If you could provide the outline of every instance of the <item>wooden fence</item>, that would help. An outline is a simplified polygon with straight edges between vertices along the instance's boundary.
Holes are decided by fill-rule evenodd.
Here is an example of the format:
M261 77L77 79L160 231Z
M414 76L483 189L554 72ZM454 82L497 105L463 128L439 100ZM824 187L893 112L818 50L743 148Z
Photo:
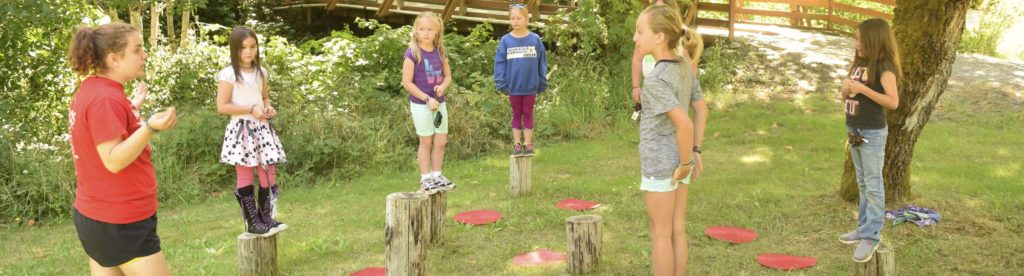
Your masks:
M479 22L488 21L498 23L507 24L510 2L502 0L306 0L302 1L284 0L282 8L323 8L327 10L334 10L339 8L372 11L379 17L384 17L393 14L415 15L425 11L432 11L442 16L443 20L448 21L452 19ZM588 0L562 0L557 4L543 3L539 0L525 0L521 3L526 4L531 12L532 21L545 21L552 15L563 9L573 12L578 6L578 2Z
M854 29L860 21L856 18L852 19L846 16L851 14L857 17L875 17L892 20L893 14L882 11L845 4L832 0L728 0L728 3L712 3L707 1L693 0L688 9L686 20L691 26L719 28L728 29L729 38L733 37L736 23L767 25L780 25L792 27L850 33L850 31L837 26L845 26ZM789 4L789 10L780 10L758 9L747 6L753 3L764 3ZM759 16L763 18L781 18L788 19L788 24L758 20L753 16ZM895 7L895 0L865 0L889 7ZM703 17L701 12L716 14L726 14L727 20Z

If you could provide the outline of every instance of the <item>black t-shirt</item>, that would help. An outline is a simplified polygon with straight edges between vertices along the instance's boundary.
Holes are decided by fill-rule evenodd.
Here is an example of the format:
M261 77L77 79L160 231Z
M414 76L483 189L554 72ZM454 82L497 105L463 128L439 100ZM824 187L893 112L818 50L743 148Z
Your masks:
M845 99L846 125L850 127L862 129L881 129L887 126L885 111L880 105L861 93L858 93L855 97ZM878 61L879 68L878 72L868 72L867 67L856 67L850 77L866 85L877 93L886 94L879 79L884 71L894 72L894 67L891 62L884 60Z

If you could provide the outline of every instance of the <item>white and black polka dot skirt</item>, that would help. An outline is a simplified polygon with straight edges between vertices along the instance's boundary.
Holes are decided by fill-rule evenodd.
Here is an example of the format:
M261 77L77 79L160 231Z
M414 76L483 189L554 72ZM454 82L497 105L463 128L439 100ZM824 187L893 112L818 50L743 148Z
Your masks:
M232 165L238 165L250 167L280 163L286 162L286 156L279 138L272 126L269 120L264 120L256 121L248 119L239 118L233 120L226 126L220 161L224 163Z

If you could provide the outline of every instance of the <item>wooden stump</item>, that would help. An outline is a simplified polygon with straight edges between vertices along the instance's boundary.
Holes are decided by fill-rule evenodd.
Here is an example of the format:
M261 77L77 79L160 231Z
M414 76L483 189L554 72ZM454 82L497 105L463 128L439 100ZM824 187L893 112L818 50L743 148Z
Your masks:
M388 195L386 207L385 252L385 264L387 275L425 275L427 236L429 229L429 198L426 194L418 193L401 192Z
M444 226L446 219L446 192L441 191L429 196L429 211L428 209L429 217L429 231L427 231L429 245L434 246L443 244L444 236Z
M888 276L895 275L895 256L894 249L888 244L882 241L870 261L863 263L854 263L854 275L859 276Z
M510 191L513 196L522 196L530 194L531 184L531 156L512 156L510 159L510 181L509 185Z
M266 237L261 237L247 233L242 233L237 238L239 275L278 275L277 264L277 234Z
M601 252L602 225L603 217L596 215L579 215L568 218L566 221L567 247L566 270L569 274L579 274L591 272L599 265Z

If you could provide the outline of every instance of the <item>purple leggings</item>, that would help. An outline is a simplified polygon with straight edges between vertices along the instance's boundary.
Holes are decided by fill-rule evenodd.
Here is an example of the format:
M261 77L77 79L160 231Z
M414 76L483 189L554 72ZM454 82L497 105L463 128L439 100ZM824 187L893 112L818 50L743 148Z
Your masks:
M512 108L512 128L516 130L527 129L533 129L533 113L536 95L513 95L509 97Z

